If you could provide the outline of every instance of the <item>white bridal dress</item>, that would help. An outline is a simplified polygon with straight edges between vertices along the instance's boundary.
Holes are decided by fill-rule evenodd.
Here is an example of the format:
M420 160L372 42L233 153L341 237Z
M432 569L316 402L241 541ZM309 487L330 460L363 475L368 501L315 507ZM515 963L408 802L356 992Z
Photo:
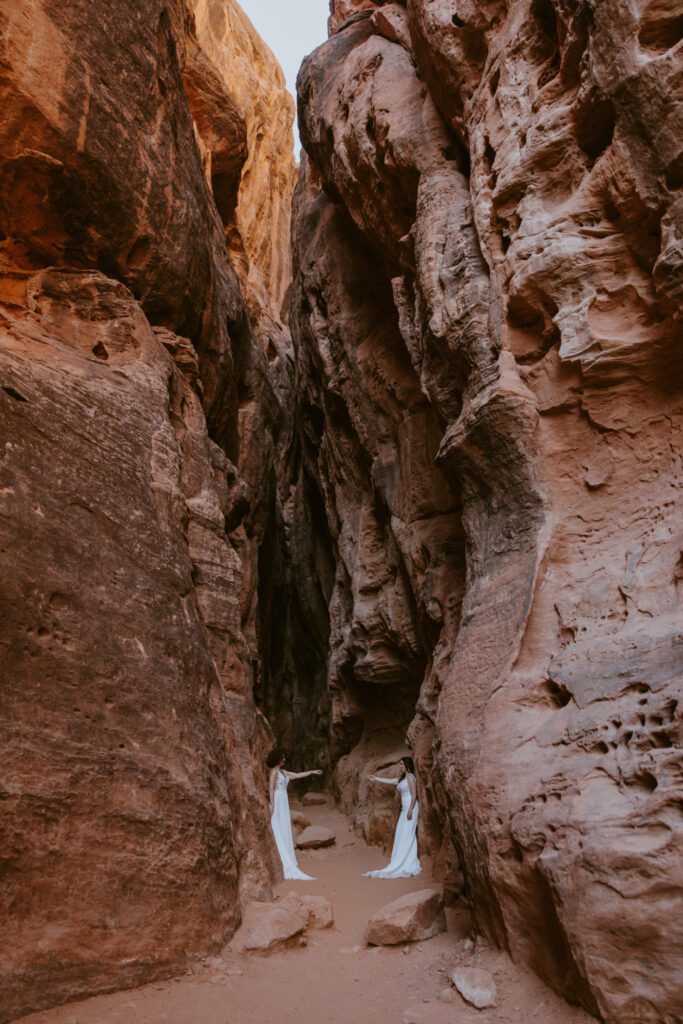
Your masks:
M417 828L419 805L415 803L410 821L407 816L412 799L407 779L403 778L398 782L397 787L401 797L401 813L397 824L390 863L386 868L365 873L367 877L380 878L399 878L415 876L421 873L421 868L418 856L416 832Z
M278 771L273 797L273 812L271 818L271 826L281 860L285 879L290 880L315 880L298 868L294 847L287 789L289 778L283 773Z

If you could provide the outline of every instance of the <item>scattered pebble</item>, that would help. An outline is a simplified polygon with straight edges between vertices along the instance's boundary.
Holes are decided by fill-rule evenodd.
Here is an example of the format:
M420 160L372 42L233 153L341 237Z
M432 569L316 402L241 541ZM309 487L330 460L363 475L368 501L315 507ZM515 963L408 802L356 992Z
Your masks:
M479 1009L496 1006L496 987L494 979L489 972L479 968L459 967L452 972L452 982L464 1000Z

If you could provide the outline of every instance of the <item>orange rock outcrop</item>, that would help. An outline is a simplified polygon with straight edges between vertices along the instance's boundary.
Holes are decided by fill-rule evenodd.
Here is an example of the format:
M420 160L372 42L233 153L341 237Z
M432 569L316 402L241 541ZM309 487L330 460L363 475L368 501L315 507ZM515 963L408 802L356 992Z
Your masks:
M240 921L240 897L267 898L278 865L268 824L264 757L273 735L254 701L256 642L255 538L273 488L273 456L283 419L282 376L272 371L244 299L258 318L279 316L288 275L288 204L292 181L291 106L272 55L245 26L232 38L229 26L205 24L178 0L95 5L21 1L0 11L0 141L0 614L2 755L0 849L5 907L0 945L0 1020L93 992L127 986L180 970L190 956L221 947ZM251 261L249 275L233 268L225 229L234 223ZM244 177L265 129L272 150L250 170L263 194L260 208ZM262 81L226 78L227 59L246 65L258 58ZM279 90L271 124L253 126L270 86Z
M240 109L247 128L247 157L241 176L233 226L228 232L228 243L252 319L257 325L264 314L278 323L282 320L284 303L291 279L291 248L289 242L291 202L296 176L293 146L294 101L286 89L283 71L235 0L190 0L199 41L203 50L218 70Z

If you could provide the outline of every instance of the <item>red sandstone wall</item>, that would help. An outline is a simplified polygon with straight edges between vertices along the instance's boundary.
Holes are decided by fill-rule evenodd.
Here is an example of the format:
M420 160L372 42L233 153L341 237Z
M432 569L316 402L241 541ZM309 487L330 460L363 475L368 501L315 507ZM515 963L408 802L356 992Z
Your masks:
M409 0L408 4L332 5L331 38L305 62L298 80L302 137L307 154L295 202L295 278L291 316L302 391L306 470L321 483L336 570L330 609L331 736L339 797L371 840L386 836L388 810L367 787L366 773L399 757L407 727L418 760L423 808L422 842L440 859L450 892L465 884L481 928L537 969L557 990L615 1024L674 1021L682 1011L676 979L683 938L671 901L680 898L681 858L681 484L682 366L680 348L680 23L672 6L540 2L459 4Z
M0 941L0 1020L98 990L128 986L179 970L189 956L222 946L238 924L240 893L267 895L276 863L268 826L263 759L273 734L253 702L254 668L257 660L254 538L273 479L273 454L283 418L278 380L252 327L226 244L249 148L249 123L203 43L221 49L205 27L203 39L181 0L97 4L42 2L3 4L0 13L0 391L0 715L4 740L0 779L4 910ZM288 221L280 211L259 251L279 245L287 265ZM264 278L251 306L279 304L283 282ZM291 120L282 129L281 158L291 170ZM252 434L259 435L260 455L252 453ZM277 203L287 209L286 186Z

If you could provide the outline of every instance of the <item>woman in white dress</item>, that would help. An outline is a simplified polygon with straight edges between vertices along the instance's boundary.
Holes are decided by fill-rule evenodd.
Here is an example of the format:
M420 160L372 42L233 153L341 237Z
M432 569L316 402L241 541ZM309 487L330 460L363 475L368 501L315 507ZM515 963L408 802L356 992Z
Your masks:
M269 790L271 821L271 826L282 864L285 880L315 880L298 868L294 847L287 789L289 779L299 779L322 774L322 770L314 770L298 773L284 771L285 754L281 749L275 749L268 755L267 764L270 769Z
M421 871L417 848L417 838L416 834L419 810L414 765L411 758L406 757L401 760L401 776L397 779L390 779L374 776L370 777L373 781L397 787L401 798L401 810L395 833L390 863L386 868L365 873L367 877L380 878L400 878L418 875Z

